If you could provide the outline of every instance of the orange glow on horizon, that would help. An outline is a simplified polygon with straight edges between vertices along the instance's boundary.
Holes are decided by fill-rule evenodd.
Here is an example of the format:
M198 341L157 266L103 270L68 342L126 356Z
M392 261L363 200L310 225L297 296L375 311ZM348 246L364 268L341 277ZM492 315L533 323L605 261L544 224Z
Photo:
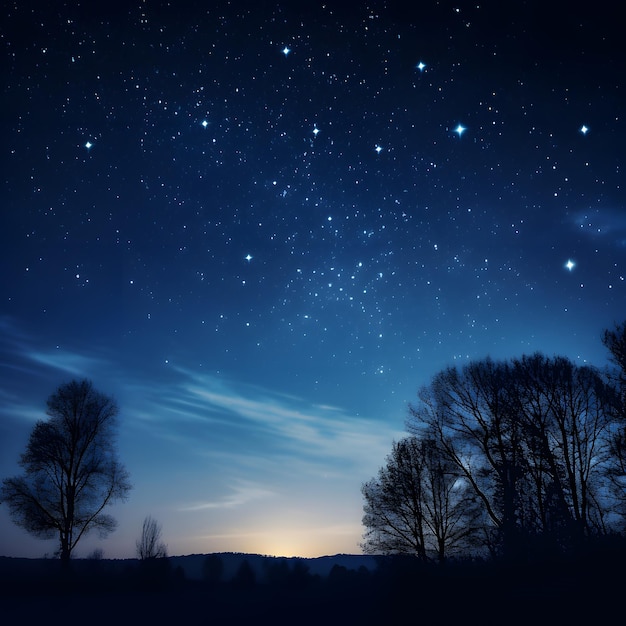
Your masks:
M358 543L362 530L360 526L319 528L312 529L274 528L270 530L258 532L235 532L227 534L198 537L193 540L193 544L205 546L200 552L208 553L232 552L265 555L263 556L313 558L338 554L361 554L361 549ZM354 546L351 550L346 550L346 538L349 536L355 537ZM183 550L180 554L198 552L197 547L194 551Z

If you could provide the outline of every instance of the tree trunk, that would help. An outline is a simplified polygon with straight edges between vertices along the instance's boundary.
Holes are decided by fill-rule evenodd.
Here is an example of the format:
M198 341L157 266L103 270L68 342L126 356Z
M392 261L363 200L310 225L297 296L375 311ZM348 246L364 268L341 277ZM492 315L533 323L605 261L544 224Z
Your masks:
M70 565L70 561L71 553L68 536L61 533L60 540L60 558L63 570L68 570Z

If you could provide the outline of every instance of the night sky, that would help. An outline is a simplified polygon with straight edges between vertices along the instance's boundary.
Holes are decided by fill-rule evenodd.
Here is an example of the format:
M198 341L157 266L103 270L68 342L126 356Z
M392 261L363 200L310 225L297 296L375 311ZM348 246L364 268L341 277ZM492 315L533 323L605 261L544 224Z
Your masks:
M0 214L0 477L14 475L35 420L45 417L45 399L64 381L85 377L120 405L118 449L135 485L127 502L111 509L120 527L103 542L95 537L79 543L76 557L100 547L108 558L132 557L145 515L159 520L170 555L229 551L302 556L361 552L362 483L373 477L403 430L408 404L442 367L485 357L506 358L538 351L605 368L608 355L600 340L602 330L626 319L626 195L623 183L626 57L618 2L472 2L164 2L135 0L116 10L117 3L3 2L0 26L2 50L2 179ZM57 543L37 540L12 524L5 506L0 506L0 555L35 557L53 553Z

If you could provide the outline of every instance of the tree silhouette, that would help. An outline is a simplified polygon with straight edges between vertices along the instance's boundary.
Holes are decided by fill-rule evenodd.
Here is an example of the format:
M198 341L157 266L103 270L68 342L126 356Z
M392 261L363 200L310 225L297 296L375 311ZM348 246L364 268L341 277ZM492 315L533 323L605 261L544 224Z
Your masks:
M610 443L610 451L615 463L608 470L608 474L611 481L613 495L619 502L619 509L623 519L626 520L626 321L620 324L616 324L612 330L605 329L601 340L610 353L609 359L614 367L609 373L609 378L615 387L615 411L619 424Z
M475 530L473 518L478 514L473 501L473 493L469 491L458 470L440 451L433 440L407 437L394 444L385 466L379 470L378 476L363 485L362 492L365 499L363 523L367 530L362 548L368 553L399 554L411 554L424 561L429 560L434 554L439 561L463 548Z
M136 550L138 558L143 561L160 558L165 558L167 555L167 546L161 541L162 529L160 524L151 516L147 516L143 522L141 537L136 541Z
M493 543L492 534L504 537L507 547L514 543L519 507L519 480L523 474L519 454L519 425L510 412L507 394L508 385L506 368L488 359L473 363L460 370L450 367L435 375L430 385L422 388L418 395L419 403L409 406L408 431L414 434L432 439L442 453L458 470L470 486L481 503L486 518L485 527L487 544Z
M616 324L612 330L606 329L603 331L602 338L603 343L610 353L610 359L613 364L617 368L616 375L617 380L622 386L626 386L626 321Z
M507 361L494 362L490 359L473 362L460 369L448 368L436 375L430 384L420 390L418 403L409 407L408 430L416 436L432 440L439 451L471 487L483 510L483 536L492 552L512 558L525 556L533 543L559 551L570 550L588 538L606 534L615 529L612 517L615 502L611 501L607 468L614 464L611 450L616 424L612 389L595 368L576 365L564 357L548 358L538 353Z
M125 498L130 488L127 471L117 460L115 445L115 419L119 409L113 399L96 391L89 380L72 381L59 387L47 400L47 421L39 420L32 430L26 449L19 462L24 471L23 475L5 479L0 490L0 500L7 503L14 522L35 536L47 539L58 535L60 557L64 564L69 563L72 551L83 536L91 530L97 530L103 537L116 528L116 520L102 511L115 501Z

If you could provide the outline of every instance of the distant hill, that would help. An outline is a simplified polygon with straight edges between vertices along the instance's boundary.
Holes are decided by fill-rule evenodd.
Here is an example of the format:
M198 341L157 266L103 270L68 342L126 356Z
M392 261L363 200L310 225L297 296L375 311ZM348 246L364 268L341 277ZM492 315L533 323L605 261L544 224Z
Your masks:
M267 565L277 561L287 561L290 566L297 561L303 562L307 566L310 574L326 577L334 566L338 565L356 571L363 567L372 573L378 565L375 556L341 554L311 558L293 557L277 557L254 554L240 553L214 553L222 559L223 569L222 580L230 580L234 575L242 562L246 559L254 571L259 582L263 581ZM185 573L186 579L202 579L202 567L208 554L192 555L169 557L170 562L173 567L181 567Z
M286 561L291 569L294 562L299 561L306 565L310 574L326 578L333 567L337 565L356 571L363 567L371 573L377 568L377 561L375 556L341 554L312 558L290 557L277 557L254 554L230 553L212 553L221 559L223 567L221 579L225 581L231 580L244 560L246 560L255 573L257 582L264 582L268 566L275 562ZM55 572L60 562L56 559L40 559L0 557L0 580L28 579L34 577L44 576L50 572ZM208 554L192 554L194 555L172 556L167 558L173 569L182 568L186 578L190 580L201 580L203 565ZM104 567L108 571L123 571L137 564L137 559L104 559L97 561L86 559L75 559L73 562L75 570L88 572L98 565Z

